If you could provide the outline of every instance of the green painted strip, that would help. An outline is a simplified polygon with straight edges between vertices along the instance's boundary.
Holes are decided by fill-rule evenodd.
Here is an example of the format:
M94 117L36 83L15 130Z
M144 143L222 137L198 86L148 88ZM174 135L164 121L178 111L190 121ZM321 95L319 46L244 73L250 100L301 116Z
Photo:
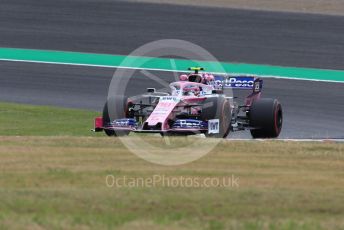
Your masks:
M191 66L203 66L207 71L217 73L236 73L257 75L265 77L277 77L298 79L311 80L329 81L344 82L344 71L338 70L331 70L304 68L286 67L250 64L230 63L220 63L191 60L156 58L128 56L101 54L71 52L38 50L22 49L6 48L0 48L0 60L49 63L60 64L83 65L91 66L114 67L127 67L132 68L155 69L170 71L184 71ZM172 61L176 67L172 69Z

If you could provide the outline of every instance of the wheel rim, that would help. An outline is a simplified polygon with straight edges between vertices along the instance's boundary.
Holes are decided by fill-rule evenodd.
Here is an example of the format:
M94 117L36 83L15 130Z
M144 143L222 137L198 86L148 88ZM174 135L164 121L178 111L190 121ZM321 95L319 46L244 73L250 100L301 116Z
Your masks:
M227 100L223 105L222 112L222 118L223 122L221 123L223 123L222 128L223 130L222 135L223 133L223 138L225 138L228 134L229 132L230 118L226 112L227 111L225 111L228 104L229 104Z
M275 112L275 129L277 136L281 131L283 122L283 118L281 106L279 103L277 106L277 108Z

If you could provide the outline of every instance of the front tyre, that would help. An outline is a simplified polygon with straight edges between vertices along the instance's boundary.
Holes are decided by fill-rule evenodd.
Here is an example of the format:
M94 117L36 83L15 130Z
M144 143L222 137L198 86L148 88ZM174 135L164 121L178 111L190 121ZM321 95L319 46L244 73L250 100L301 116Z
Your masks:
M277 138L281 132L283 121L283 114L281 105L277 99L270 99L259 99L253 102L251 106L249 115L250 119L250 126L254 129L251 129L251 134L253 138Z
M127 98L126 98L122 96L115 96L107 99L107 101L104 106L103 108L103 112L102 116L103 120L103 124L107 124L114 120L124 118L126 117L128 108L127 103ZM105 132L107 136L125 136L129 134L129 131L116 131L109 129L104 129L104 133Z
M209 137L222 138L226 138L228 135L230 130L231 120L231 111L230 102L224 97L220 96L218 97L212 97L208 98L204 101L202 110L201 115L201 119L204 121L208 121L214 119L218 119L220 123L219 126L219 133L215 134L211 134L205 133L205 135Z

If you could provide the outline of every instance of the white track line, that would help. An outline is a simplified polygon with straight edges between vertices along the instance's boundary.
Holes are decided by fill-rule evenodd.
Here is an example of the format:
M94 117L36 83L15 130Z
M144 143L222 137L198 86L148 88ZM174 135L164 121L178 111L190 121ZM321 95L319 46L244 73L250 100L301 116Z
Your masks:
M63 62L59 62L37 61L31 60L9 59L4 59L0 58L0 61L22 62L30 63L49 64L61 65L80 66L92 67L105 68L122 69L143 70L157 71L164 72L191 72L193 71L177 70L170 70L155 68L142 68L138 67L118 66L101 65L91 64L73 63ZM344 81L326 80L312 79L308 79L292 77L279 76L271 75L248 74L246 73L228 73L226 74L233 75L242 75L253 76L257 76L265 78L282 79L292 80L307 81L321 82L338 83L344 83ZM227 73L217 72L211 72L212 74L219 75L223 75Z

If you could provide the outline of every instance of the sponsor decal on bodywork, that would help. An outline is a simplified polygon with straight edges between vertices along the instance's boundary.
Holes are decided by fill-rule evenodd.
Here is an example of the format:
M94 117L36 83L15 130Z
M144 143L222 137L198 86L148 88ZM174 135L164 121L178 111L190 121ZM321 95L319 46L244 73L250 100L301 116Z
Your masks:
M253 88L255 80L255 77L245 76L230 77L222 76L215 76L215 85L216 87L231 88L251 89Z
M253 76L215 76L215 81L211 83L215 89L245 89L252 90L255 92L259 92L262 90L263 84L263 80L259 78L257 78Z
M148 124L150 126L158 124L160 121L160 123L164 123L177 104L179 103L180 99L179 97L171 96L163 96L165 97L161 97L158 104L152 113L147 120Z
M211 119L213 120L209 120L208 123L208 134L216 134L220 132L220 123L219 119Z

